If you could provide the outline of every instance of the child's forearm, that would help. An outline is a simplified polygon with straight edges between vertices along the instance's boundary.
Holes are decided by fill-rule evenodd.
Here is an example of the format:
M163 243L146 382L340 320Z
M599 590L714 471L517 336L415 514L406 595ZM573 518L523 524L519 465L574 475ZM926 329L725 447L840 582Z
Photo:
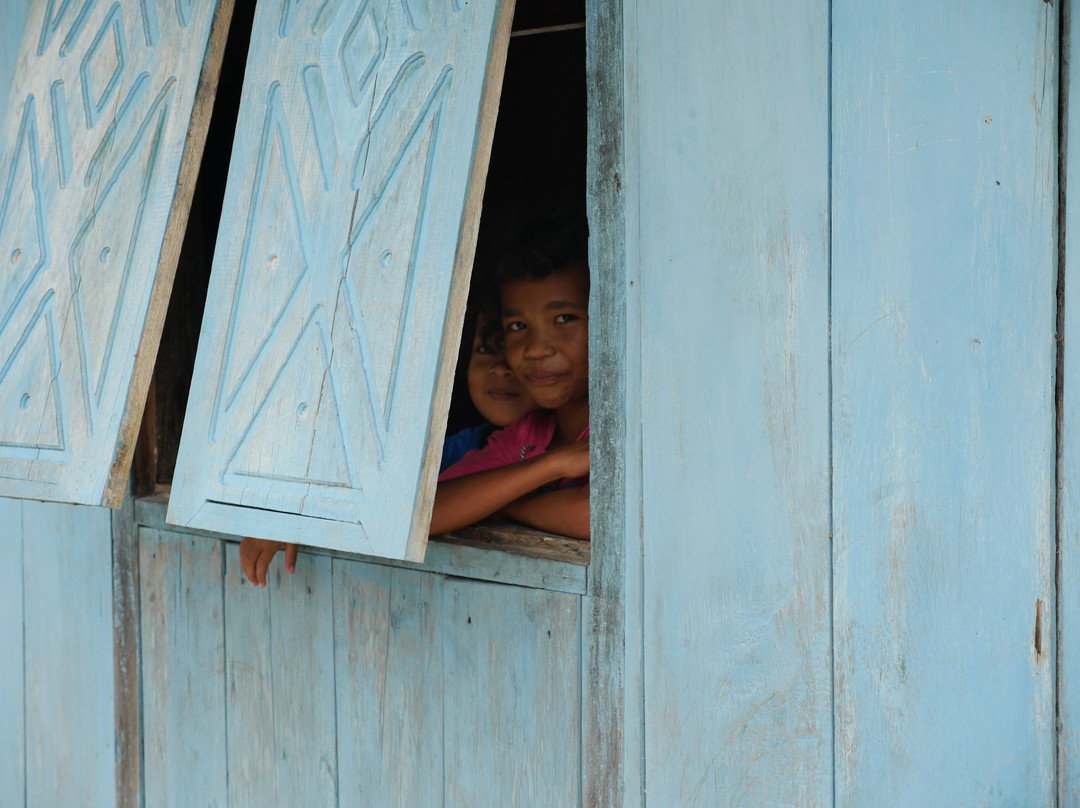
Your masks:
M564 476L556 456L544 454L522 462L445 481L439 483L434 500L430 533L434 535L458 529L495 514L502 508L543 485Z
M500 511L502 515L537 529L582 539L590 539L589 486L585 485L524 497L509 504Z

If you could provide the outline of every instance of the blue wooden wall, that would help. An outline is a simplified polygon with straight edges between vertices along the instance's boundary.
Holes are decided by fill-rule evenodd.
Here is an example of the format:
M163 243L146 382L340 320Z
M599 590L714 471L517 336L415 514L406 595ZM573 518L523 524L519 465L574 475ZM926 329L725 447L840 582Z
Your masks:
M637 279L629 318L640 323L640 341L626 352L640 386L643 550L640 577L628 603L641 602L644 685L644 790L639 802L657 805L1049 804L1055 799L1054 660L1055 344L1058 56L1058 5L1025 2L701 3L685 14L665 2L627 2L627 276Z
M625 697L626 805L1077 805L1077 580L1076 366L1065 347L1060 455L1055 451L1058 6L1045 3L902 2L700 3L690 13L658 0L627 0L622 7L625 96L625 389L626 435L627 545L620 593L626 638ZM232 542L153 526L136 535L143 757L141 792L146 805L576 805L580 800L582 748L583 647L589 597L315 555L302 556L296 577L258 591L242 582ZM0 607L0 794L31 805L114 804L118 796L112 527L106 511L0 500ZM1065 337L1076 327L1069 236L1077 225L1066 216Z
M832 777L830 636L828 304L829 142L828 72L829 10L826 2L700 3L693 14L677 15L669 3L649 0L629 5L628 61L638 92L628 92L627 182L630 189L628 260L640 278L640 372L644 556L640 596L644 615L645 801L650 805L706 806L744 804L826 805L831 802Z
M60 806L116 804L116 782L111 523L108 510L0 500L0 554L5 560L0 577L0 762L0 802L6 805Z
M832 290L836 739L837 802L861 805L886 790L901 804L959 804L979 796L993 804L1051 805L1054 799L1053 532L1057 160L1057 9L1048 5L1001 2L987 15L984 3L886 2L870 4L838 1L833 4Z
M580 596L448 577L439 574L302 554L291 579L276 565L266 590L250 586L240 571L236 544L200 535L142 529L139 544L145 804L149 805L370 806L577 805L580 782Z

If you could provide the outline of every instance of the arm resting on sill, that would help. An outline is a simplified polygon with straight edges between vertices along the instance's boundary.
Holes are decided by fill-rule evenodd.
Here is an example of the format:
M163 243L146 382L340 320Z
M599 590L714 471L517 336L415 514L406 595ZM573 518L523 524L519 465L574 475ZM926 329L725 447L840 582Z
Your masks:
M430 535L444 533L461 528L493 515L545 484L563 478L577 478L588 474L589 466L588 441L582 441L565 445L524 461L443 481L438 484L433 507Z
M590 539L589 484L527 496L510 503L500 511L501 515L537 529L581 539Z

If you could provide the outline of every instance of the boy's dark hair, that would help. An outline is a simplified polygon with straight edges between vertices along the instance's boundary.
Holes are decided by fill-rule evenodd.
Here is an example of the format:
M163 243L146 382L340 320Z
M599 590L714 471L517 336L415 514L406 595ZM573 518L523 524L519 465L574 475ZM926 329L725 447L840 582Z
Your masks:
M542 280L554 273L570 266L579 266L585 269L588 280L588 225L584 215L561 209L557 209L533 216L521 222L511 240L512 246L505 250L495 268L495 279L500 287L509 282Z

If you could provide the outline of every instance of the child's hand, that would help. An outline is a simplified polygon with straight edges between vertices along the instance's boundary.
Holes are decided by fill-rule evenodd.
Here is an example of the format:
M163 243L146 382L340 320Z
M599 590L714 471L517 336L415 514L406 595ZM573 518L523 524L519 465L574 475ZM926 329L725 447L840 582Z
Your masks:
M295 570L297 554L297 545L293 543L284 543L277 541L262 540L246 537L241 542L239 550L241 566L244 573L252 584L259 587L265 587L267 570L278 549L285 549L285 556L286 572L292 574Z
M575 479L586 477L589 473L589 454L588 437L581 440L551 449L547 454L553 463L557 464L559 471L557 478Z

